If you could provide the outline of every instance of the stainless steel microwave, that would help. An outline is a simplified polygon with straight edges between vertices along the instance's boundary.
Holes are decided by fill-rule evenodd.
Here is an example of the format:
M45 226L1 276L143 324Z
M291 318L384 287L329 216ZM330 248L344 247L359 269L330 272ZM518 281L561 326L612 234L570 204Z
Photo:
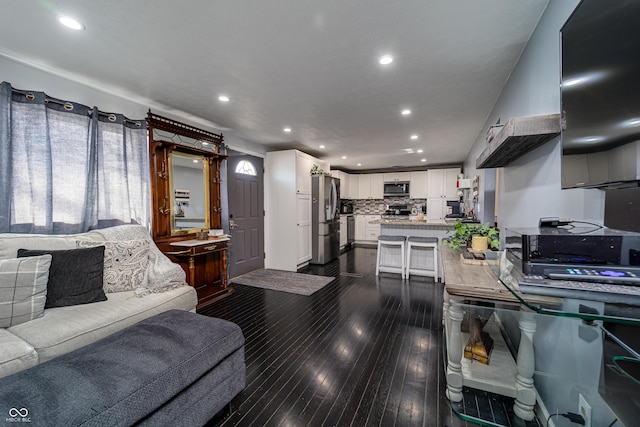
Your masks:
M391 197L396 196L409 196L409 182L405 181L396 181L392 182L384 182L384 188L383 195Z

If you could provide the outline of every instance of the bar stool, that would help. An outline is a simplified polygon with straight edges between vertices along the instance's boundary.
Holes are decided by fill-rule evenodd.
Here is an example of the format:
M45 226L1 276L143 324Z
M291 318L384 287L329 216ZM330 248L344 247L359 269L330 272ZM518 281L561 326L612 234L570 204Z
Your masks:
M409 278L410 274L425 276L434 277L434 281L438 281L438 237L424 237L410 236L407 241L407 251L406 278ZM433 249L433 269L425 268L412 268L411 264L412 258L412 248L428 248Z
M378 240L377 257L376 270L376 276L378 276L380 271L385 272L400 273L403 279L405 276L405 244L406 238L402 236L379 235ZM400 248L401 264L400 266L386 265L382 265L382 261L381 252L383 248L389 246L395 246Z

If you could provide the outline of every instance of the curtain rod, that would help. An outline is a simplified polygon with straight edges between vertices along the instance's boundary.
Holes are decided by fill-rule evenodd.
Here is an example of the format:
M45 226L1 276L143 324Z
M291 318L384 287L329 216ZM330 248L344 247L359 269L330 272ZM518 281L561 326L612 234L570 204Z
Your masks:
M67 101L63 101L53 98L48 97L45 93L45 103L49 103L49 102L64 106L67 111L73 111L73 104ZM35 99L35 95L31 92L24 91L12 88L12 92L14 92L25 96L27 100L31 100ZM112 113L106 113L98 110L98 115L106 117L113 122L116 120L116 115ZM123 121L129 123L134 124L138 127L141 127L141 122L138 120L131 120L123 116ZM92 109L88 109L87 112L88 117L92 117Z

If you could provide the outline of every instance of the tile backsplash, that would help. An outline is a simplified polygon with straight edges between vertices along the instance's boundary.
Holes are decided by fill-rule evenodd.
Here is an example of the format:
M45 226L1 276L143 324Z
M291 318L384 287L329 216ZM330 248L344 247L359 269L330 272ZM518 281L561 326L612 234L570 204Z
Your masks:
M394 205L407 205L408 209L411 209L414 205L419 204L425 207L426 199L411 199L408 197L390 197L392 198L378 199L359 199L353 200L354 212L356 214L372 215L379 214L383 214L387 207L387 205L393 206Z

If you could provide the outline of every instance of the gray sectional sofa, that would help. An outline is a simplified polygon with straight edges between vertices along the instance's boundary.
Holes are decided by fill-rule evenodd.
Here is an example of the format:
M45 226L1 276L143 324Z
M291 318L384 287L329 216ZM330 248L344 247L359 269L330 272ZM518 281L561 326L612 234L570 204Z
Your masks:
M46 308L43 315L19 324L0 329L0 377L8 376L87 345L152 316L172 309L195 311L197 300L196 291L186 284L184 273L178 265L173 263L158 250L144 227L131 225L115 227L78 234L62 235L0 234L0 261L15 258L19 249L46 250L66 250L79 248L81 242L87 245L109 242L147 242L146 269L138 275L136 283L129 283L129 287L116 284L106 291L106 301L85 304ZM132 281L131 274L123 274L124 280ZM117 276L111 280L118 280Z

